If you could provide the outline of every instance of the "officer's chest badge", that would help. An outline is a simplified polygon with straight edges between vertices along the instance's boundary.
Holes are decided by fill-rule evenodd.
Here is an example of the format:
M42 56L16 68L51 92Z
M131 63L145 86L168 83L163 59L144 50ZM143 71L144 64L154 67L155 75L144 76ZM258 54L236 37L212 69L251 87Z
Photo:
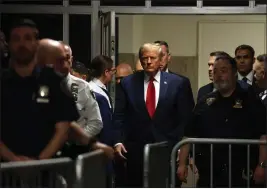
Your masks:
M209 106L213 104L216 98L210 98L206 99L206 104Z
M49 89L48 86L40 86L39 91L38 93L40 97L48 97L49 93Z
M238 99L235 101L235 103L233 107L234 108L242 108L242 100Z
M49 95L49 87L47 86L40 86L38 93L38 96L36 100L38 103L49 103L49 97L48 99Z

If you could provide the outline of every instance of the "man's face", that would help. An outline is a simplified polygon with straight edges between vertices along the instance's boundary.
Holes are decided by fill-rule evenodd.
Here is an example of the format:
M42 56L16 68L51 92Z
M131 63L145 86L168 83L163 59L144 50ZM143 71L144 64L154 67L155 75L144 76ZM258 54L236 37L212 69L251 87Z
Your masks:
M160 69L160 65L161 61L160 53L155 49L145 49L143 52L142 57L140 59L142 66L145 72L154 74L155 73Z
M36 30L30 27L17 27L19 28L14 28L11 32L9 45L11 56L18 64L24 65L28 65L34 58L38 43L38 41L36 38Z
M161 45L162 53L162 58L160 63L160 67L161 71L166 71L168 64L170 60L171 56L168 52L167 47L165 45Z
M234 81L235 83L235 75L233 71L232 67L228 61L229 60L220 59L216 61L215 61L213 69L213 80L215 88L219 91L226 91L231 90L231 86L232 88Z
M105 76L106 80L108 83L111 82L114 75L115 73L116 75L116 69L117 68L113 67L110 69L105 70Z
M243 50L241 49L237 51L235 59L236 59L237 63L237 69L239 73L243 75L247 75L253 68L253 64L255 60L255 59L252 55L249 50L245 49Z
M116 77L115 75L116 79L116 83L120 83L120 80L129 75L133 73L131 72L129 72L131 71L127 68L118 67L116 73Z
M209 78L212 82L213 80L213 67L216 57L217 56L210 56L208 62L208 66L209 70L208 68Z
M58 47L57 52L54 52L54 57L53 55L51 59L50 60L51 64L55 65L54 66L55 71L59 73L61 73L61 74L66 76L70 71L70 67L69 63L68 59L69 60L63 45Z
M65 45L64 44L64 48L66 55L67 56L70 67L72 66L73 56L72 57L72 52L69 46Z
M266 82L264 81L266 76L266 75L263 62L259 62L257 59L256 61L253 65L253 69L255 74L254 76L256 80L256 82L261 88L262 83Z

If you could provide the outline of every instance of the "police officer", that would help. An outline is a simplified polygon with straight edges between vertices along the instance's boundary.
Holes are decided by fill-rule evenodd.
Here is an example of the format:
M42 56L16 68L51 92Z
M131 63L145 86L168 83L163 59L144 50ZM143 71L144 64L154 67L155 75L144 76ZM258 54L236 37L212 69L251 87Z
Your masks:
M47 159L52 158L68 138L69 123L78 119L79 117L73 98L65 93L61 90L61 84L62 78L55 74L51 68L44 68L40 70L36 68L36 63L34 59L38 44L38 30L34 22L30 20L24 19L15 23L11 29L10 36L10 41L9 45L11 54L12 63L12 67L2 74L1 78L2 82L1 99L2 106L1 117L1 141L0 152L1 158L5 161L22 161L34 159ZM61 60L66 57L65 53L63 52L55 54L57 60ZM56 46L58 44L52 43Z
M74 76L70 74L72 65L72 51L69 45L63 44L66 53L68 58L64 63L65 64L59 64L55 67L59 72L65 76L65 78L68 87L75 99L77 108L80 114L80 118L77 122L88 134L90 137L94 137L98 135L103 127L103 125L100 113L99 107L95 98L95 96L93 92L92 92L90 88L89 83L84 80Z
M259 139L265 132L265 108L255 95L251 87L245 87L236 80L237 69L235 60L229 56L218 56L215 61L213 71L214 85L217 90L207 95L198 102L193 112L192 123L185 130L185 136L189 137L210 138L214 138ZM228 145L214 145L213 152L213 187L228 187L228 173L229 167L228 156ZM232 187L246 187L246 177L251 178L246 173L247 166L246 146L237 145L232 147L232 151L231 155L232 159ZM209 145L198 145L196 153L196 163L199 173L198 187L210 187L210 150ZM181 148L180 159L180 164L178 168L178 177L183 181L186 177L187 169L185 165L189 150L189 145L186 145ZM250 155L251 165L250 169L253 170L261 164L257 155L263 156L259 152L257 147L251 147Z

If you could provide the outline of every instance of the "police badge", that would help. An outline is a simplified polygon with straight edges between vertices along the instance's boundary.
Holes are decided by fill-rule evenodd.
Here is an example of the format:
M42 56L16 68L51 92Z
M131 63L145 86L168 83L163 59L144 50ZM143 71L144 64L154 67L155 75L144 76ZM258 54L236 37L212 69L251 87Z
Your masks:
M235 106L234 104L233 108L242 108L242 100L238 99L235 101Z
M49 103L49 97L48 99L49 93L49 87L47 86L40 86L38 93L38 98L35 100L39 103Z
M206 102L208 106L212 105L216 98L210 98L206 99Z
M49 88L46 86L40 86L39 91L38 93L40 97L47 97L49 93Z

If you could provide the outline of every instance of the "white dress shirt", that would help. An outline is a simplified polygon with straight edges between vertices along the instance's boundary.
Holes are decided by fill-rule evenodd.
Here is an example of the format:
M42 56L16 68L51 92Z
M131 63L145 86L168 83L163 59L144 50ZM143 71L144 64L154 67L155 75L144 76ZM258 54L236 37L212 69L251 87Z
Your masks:
M156 75L154 77L154 81L153 81L155 88L156 100L156 104L155 102L156 107L155 108L157 107L159 97L160 89L160 79L161 73L159 70ZM145 73L144 82L144 99L146 103L147 92L147 90L149 83L149 81L150 77L146 74Z
M251 85L252 85L254 76L254 71L253 70L248 74L247 75L247 76L242 76L238 71L238 80L241 80L245 77L247 78L247 83Z
M95 78L93 80L89 82L90 87L93 91L102 95L106 98L109 104L110 108L112 108L111 103L108 96L103 90L104 89L107 90L106 86L99 80L100 79ZM101 89L102 87L103 89Z
M71 91L71 87L73 84L77 86L78 90L76 105L77 108L79 112L80 116L79 120L77 120L77 123L87 132L90 137L93 137L99 134L103 127L103 125L99 107L97 102L93 93L90 89L89 83L85 81L70 74L66 77L67 83L67 85L69 89L72 93L73 95L73 91Z

